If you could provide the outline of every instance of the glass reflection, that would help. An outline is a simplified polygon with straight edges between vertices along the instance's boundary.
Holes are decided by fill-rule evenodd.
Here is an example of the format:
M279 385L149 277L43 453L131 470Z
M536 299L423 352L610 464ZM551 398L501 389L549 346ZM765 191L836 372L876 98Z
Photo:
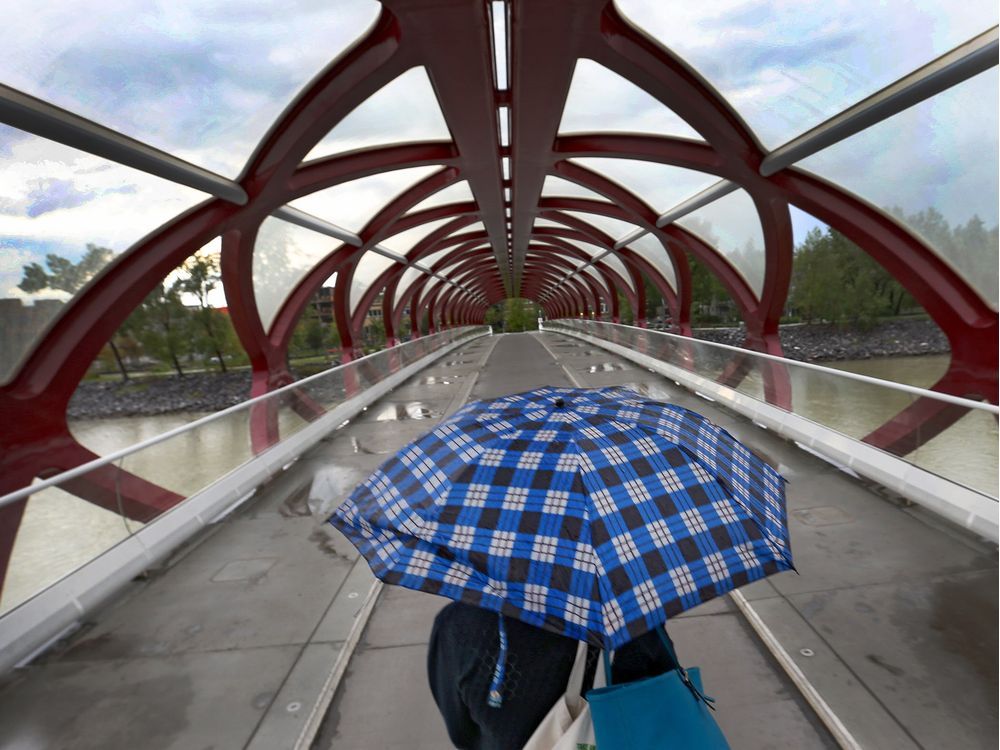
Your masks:
M818 371L788 360L775 364L787 374L792 392L791 412L860 441L919 397L886 386L847 379L833 372ZM739 377L733 377L728 385L738 392L763 401L768 368L776 365L749 352L734 352L699 341L591 321L557 321L548 323L546 327L578 330L644 353L715 382L731 375L739 362L746 366ZM902 458L908 462L951 480L995 497L999 457L996 418L987 412L971 411L946 430ZM893 381L908 380L919 387L931 385L947 368L947 357L896 358L847 363L830 363L831 369L842 369Z
M726 257L747 282L758 298L762 290L765 272L764 240L759 218L754 202L744 190L737 190L679 219L676 223L695 234Z
M438 171L438 167L428 166L394 170L339 184L291 201L289 205L316 216L353 232L358 232L383 208L393 199L432 173Z
M18 529L0 596L0 613L8 611L126 538L143 524L127 520L116 512L85 501L56 486L37 492L29 497Z
M451 218L446 218L424 223L399 233L386 237L380 244L389 249L403 255L408 255L411 250L424 238L439 227L452 220Z
M628 222L594 213L575 211L563 211L566 215L571 216L587 223L602 231L610 237L612 241L628 233L639 229L636 225Z
M110 3L97 0L66 2L11 0L4 3L4 47L2 55L2 82L228 177L235 177L270 126L301 88L376 19L381 5L373 0L339 0L335 5L293 0L282 7L281 22L276 24L273 5L263 0L225 0L209 3L189 0L155 3L132 0Z
M467 181L462 180L435 193L413 207L408 213L412 213L442 205L454 203L473 202L474 197Z
M606 198L598 193L569 180L551 175L545 177L541 197L581 197L608 202Z
M593 61L580 58L577 62L559 129L560 134L604 130L635 132L678 136L700 140L700 135L689 125L672 111L633 83Z
M348 398L443 346L471 335L484 335L484 327L466 327L419 339L338 368L203 423L61 485L41 490L29 497L17 534L0 601L0 612L8 611L127 538L157 516L159 510L144 505L159 491L167 498L156 505L158 509L171 507L223 478L265 448L268 443L251 445L251 429L267 431L273 442L289 437ZM78 421L73 426L74 437L97 453L114 452L180 426L201 414L178 413L143 417ZM400 418L419 419L435 416L418 404L405 404ZM149 483L137 493L127 485L137 478Z
M0 124L0 383L12 376L20 360L73 296L130 245L178 214L207 198L205 194Z
M621 12L698 70L746 120L767 147L773 149L997 24L997 4L988 0L974 0L959 4L927 0L883 0L876 4L842 0L809 5L807 13L799 3L775 0L747 4L740 0L706 3L668 4L653 0L618 0Z
M894 216L922 238L970 284L995 310L998 303L998 105L998 70L994 68L800 162L798 166L842 186Z
M632 282L632 278L622 260L612 253L602 258L599 262L608 266L620 276L628 288L634 293L636 291Z
M719 177L711 174L663 164L635 159L595 158L579 158L570 160L599 173L620 184L652 207L658 214L662 214L685 200L717 182Z
M352 316L356 312L361 301L368 289L383 272L395 264L393 260L369 251L363 255L355 268L350 287L350 310Z
M334 127L307 155L306 161L360 148L399 142L426 140L450 140L451 136L425 69L419 66L406 71L363 102Z
M264 331L268 331L287 296L295 287L322 259L342 245L339 240L269 216L262 223L255 242L252 268L254 292Z
M631 250L648 262L662 274L667 282L673 290L677 290L676 274L670 255L657 238L651 234L645 234L628 244L627 248Z

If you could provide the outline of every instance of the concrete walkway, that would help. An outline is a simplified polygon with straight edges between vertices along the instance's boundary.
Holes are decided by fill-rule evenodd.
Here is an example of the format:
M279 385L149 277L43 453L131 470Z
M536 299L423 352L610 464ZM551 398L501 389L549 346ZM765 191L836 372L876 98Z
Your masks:
M450 745L426 685L424 659L431 622L443 599L387 586L374 601L372 576L351 547L323 520L357 483L392 453L471 398L488 398L544 385L627 383L651 396L695 408L746 442L789 479L788 496L793 551L801 575L786 572L743 590L757 618L863 748L995 748L997 717L997 565L995 551L912 509L898 506L827 463L633 365L562 335L517 334L477 340L441 360L343 427L256 494L254 499L131 589L66 642L9 679L0 691L0 748L289 748L298 746L335 749L446 748ZM708 603L671 621L682 661L701 666L708 692L719 700L719 721L735 749L834 747L831 737L729 598Z

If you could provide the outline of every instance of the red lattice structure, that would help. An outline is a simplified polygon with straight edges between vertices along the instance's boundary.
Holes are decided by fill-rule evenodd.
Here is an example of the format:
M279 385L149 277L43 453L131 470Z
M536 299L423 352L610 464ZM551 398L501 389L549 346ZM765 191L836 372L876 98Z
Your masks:
M263 139L236 181L247 197L242 204L214 197L170 221L123 253L67 306L0 389L0 495L97 458L71 435L65 418L69 400L102 347L157 284L200 248L220 236L222 276L231 319L252 366L254 397L293 381L286 355L293 330L315 292L335 274L334 314L346 361L355 356L366 313L380 295L388 343L394 345L406 309L418 334L417 320L426 312L432 331L482 322L489 306L512 296L537 300L550 318L594 316L603 308L618 323L620 294L632 305L638 326L644 326L646 279L665 299L676 333L691 335L691 256L715 274L733 299L746 326L746 348L781 356L778 323L788 297L793 261L792 205L846 236L894 276L935 321L951 343L951 364L933 390L997 403L997 313L934 249L900 222L843 189L792 166L764 175L761 168L769 153L731 105L683 60L631 23L608 0L479 2L464 0L384 0L381 14L371 28L300 92ZM255 245L262 222L295 199L377 174L427 165L436 168L375 211L352 242L331 242L330 251L294 284L266 328L258 307L252 273ZM746 192L756 209L764 242L765 277L758 291L719 249L677 223L658 226L659 214L645 198L578 160L596 157L635 160L706 173ZM309 151L359 105L414 66L423 66L452 138L363 148L306 161ZM682 118L701 138L609 132L560 134L560 123L575 67L579 59L592 60L638 87ZM126 500L122 511L130 518L146 521L181 498L134 475L115 487L98 472L64 488L86 500L117 511L116 492ZM903 454L944 430L964 414L963 408L920 399L865 439L888 450ZM360 263L387 238L432 223L434 227L368 284L359 300L350 291ZM655 263L601 228L600 218L625 222L657 242L662 258ZM0 579L21 519L24 502L0 508ZM492 12L505 13L508 72L496 71ZM463 180L475 199L419 209L419 203ZM542 194L546 177L561 177L594 196ZM790 383L775 370L766 395L779 406L791 404ZM412 264L426 260L433 274L402 284ZM747 371L737 360L721 377L735 384ZM264 421L254 442L264 446L275 439ZM297 406L306 414L318 407L305 401Z

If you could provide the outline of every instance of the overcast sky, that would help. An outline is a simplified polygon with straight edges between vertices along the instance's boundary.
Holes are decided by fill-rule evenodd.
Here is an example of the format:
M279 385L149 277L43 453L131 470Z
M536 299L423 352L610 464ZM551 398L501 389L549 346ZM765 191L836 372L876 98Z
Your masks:
M236 176L269 126L302 87L376 18L380 6L372 0L312 0L305 2L93 0L47 2L7 0L0 80L226 176ZM620 0L622 11L695 67L736 108L768 147L776 146L996 23L995 2L932 3L896 0L868 3L827 0L802 13L802 2L727 0L697 3L657 0ZM172 216L204 199L204 195L0 125L0 297L24 296L17 288L22 266L51 252L75 258L92 242L122 251ZM996 68L971 83L818 157L811 168L840 180L879 206L891 201L913 212L934 204L953 223L966 222L975 212L992 225L997 222ZM392 139L447 137L447 129L433 101L426 73L412 70L363 105L312 156ZM562 130L601 128L666 132L698 138L696 132L646 94L592 62L582 60L567 107ZM406 188L417 176L373 178L362 188L303 200L306 210L352 229L359 229L386 191ZM633 183L660 211L701 184L698 175L685 175L666 187L655 179L656 170L634 170ZM797 234L811 223L798 215Z

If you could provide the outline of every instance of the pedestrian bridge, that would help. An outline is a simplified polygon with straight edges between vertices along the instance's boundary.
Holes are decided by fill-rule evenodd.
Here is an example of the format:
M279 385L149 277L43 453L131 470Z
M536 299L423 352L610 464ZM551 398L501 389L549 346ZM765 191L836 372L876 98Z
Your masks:
M5 505L31 496L18 544L47 546L54 567L19 570L16 545L0 620L0 652L7 675L0 693L0 746L15 748L446 748L450 744L427 688L424 662L431 621L445 600L377 583L353 548L324 519L358 482L396 450L468 401L545 386L621 386L704 413L749 446L786 477L792 550L798 567L685 613L669 624L683 662L701 666L708 691L718 700L718 719L734 748L965 748L994 746L997 721L997 503L995 482L970 481L959 460L944 466L915 457L901 459L860 441L885 415L845 423L844 416L860 403L886 402L891 414L921 399L942 399L981 426L982 440L961 449L996 463L996 408L669 334L573 319L547 323L543 332L494 335L485 327L458 328L378 352L0 498ZM34 508L73 513L72 489L83 484L113 488L105 506L121 515L121 536L101 549L87 549L87 523L25 535ZM221 466L212 459L220 423L242 437L244 454ZM164 511L138 521L128 504L155 485ZM187 460L163 466L154 459L170 446Z

